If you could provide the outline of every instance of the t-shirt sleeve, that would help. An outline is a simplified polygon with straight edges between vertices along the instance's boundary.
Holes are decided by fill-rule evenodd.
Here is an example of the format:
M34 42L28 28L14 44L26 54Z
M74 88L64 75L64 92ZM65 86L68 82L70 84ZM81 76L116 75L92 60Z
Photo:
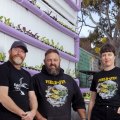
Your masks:
M5 65L0 65L0 86L9 86L9 77L8 75L9 73L8 74L9 70Z
M90 91L92 91L96 92L97 91L96 88L96 75L94 75L93 78L90 89Z
M34 91L32 78L30 76L30 84L29 91Z
M36 84L36 75L33 75L32 78L33 88L36 93L36 87L37 89Z
M42 91L40 90L41 91L37 90L41 88L39 87L37 81L38 83L37 79L38 81L37 76L39 75L35 74L37 75L32 76L33 88L35 92L36 96L39 96L39 93ZM37 97L39 103L39 101L40 97ZM39 91L39 92L38 93L38 91Z
M33 83L32 78L29 72L27 70L26 73L28 77L27 77L29 80L29 91L34 91L33 87Z
M77 111L75 110L79 109L85 109L85 103L81 92L80 89L74 80L73 81L74 94L72 100L72 104L73 110Z
M35 81L36 83L36 78L34 74L32 77L33 87L34 91L36 87Z

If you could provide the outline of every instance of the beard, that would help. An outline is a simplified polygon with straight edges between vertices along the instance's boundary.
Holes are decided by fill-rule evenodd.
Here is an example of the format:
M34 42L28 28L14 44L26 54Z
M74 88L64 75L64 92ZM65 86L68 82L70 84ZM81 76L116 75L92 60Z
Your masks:
M23 60L19 57L15 57L13 60L16 65L21 65L23 62Z
M17 65L21 65L23 62L23 58L19 56L10 56L10 59L13 64Z
M50 67L46 66L46 69L49 74L55 76L59 74L60 72L60 64L58 67L55 65L51 65ZM52 66L54 66L54 68L49 68Z

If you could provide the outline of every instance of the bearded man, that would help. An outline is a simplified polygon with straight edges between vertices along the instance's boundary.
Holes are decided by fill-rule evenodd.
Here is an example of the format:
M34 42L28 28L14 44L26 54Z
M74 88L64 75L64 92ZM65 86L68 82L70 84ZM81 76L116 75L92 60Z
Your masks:
M21 41L15 41L12 45L9 51L9 60L1 65L0 66L0 120L33 120L37 110L37 105L38 107L37 101L34 90L33 91L33 86L30 74L25 70L21 67L24 60L28 51L27 46Z
M38 103L38 110L35 118L37 119L35 120L71 120L71 103L73 108L73 109L78 112L82 120L86 120L85 104L81 93L79 88L73 78L68 75L64 73L64 71L60 66L60 61L61 61L59 53L56 49L49 49L45 54L44 64L42 68L41 72L33 76L34 89L37 97Z

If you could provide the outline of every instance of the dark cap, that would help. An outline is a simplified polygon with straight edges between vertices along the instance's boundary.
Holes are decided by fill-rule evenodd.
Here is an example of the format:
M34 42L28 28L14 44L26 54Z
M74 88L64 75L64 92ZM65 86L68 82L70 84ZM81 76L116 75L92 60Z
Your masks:
M24 48L22 49L26 52L28 52L28 50L26 44L25 44L21 41L15 41L11 46L12 47L10 49L18 47Z

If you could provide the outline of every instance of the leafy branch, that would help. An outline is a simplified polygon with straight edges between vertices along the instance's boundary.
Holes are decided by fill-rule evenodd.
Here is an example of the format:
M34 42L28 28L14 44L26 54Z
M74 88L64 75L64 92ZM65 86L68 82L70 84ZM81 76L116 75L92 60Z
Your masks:
M1 52L0 55L0 61L5 61L6 56L5 53Z

